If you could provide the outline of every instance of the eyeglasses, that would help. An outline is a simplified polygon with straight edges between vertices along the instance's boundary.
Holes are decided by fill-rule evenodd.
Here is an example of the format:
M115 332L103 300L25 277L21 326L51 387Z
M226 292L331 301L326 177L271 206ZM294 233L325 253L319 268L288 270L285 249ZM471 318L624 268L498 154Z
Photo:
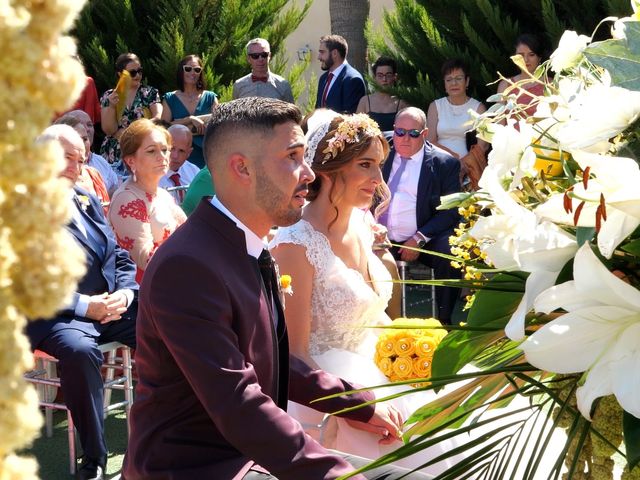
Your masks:
M200 74L202 72L202 68L198 66L194 67L187 65L183 65L183 71L187 73L189 73L193 70L196 74Z
M393 79L395 75L395 73L389 72L387 73L376 73L376 78L381 79Z
M142 75L143 71L143 69L141 66L140 68L131 70L127 70L131 77L133 78L139 75Z
M449 77L445 78L445 83L462 83L464 82L466 77L462 76L458 76L454 77Z
M264 52L260 53L248 53L248 56L255 60L259 59L260 58L266 59L269 57L270 53L271 52Z
M404 137L407 133L412 138L417 138L421 136L422 132L422 130L414 129L406 130L408 129L400 128L395 128L394 130L394 134L399 137Z

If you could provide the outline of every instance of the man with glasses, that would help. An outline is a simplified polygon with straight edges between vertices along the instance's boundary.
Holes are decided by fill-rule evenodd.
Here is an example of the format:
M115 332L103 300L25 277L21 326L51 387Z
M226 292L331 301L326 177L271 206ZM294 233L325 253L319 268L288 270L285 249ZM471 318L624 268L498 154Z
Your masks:
M361 74L346 61L348 50L348 43L341 35L327 35L320 38L320 44L317 58L321 63L321 67L325 72L319 80L316 104L316 108L327 108L339 113L352 114L356 112L359 101L366 93L365 83Z
M393 243L412 248L419 248L451 255L449 239L459 221L457 210L436 210L442 196L461 191L459 178L460 166L459 161L446 152L427 142L426 114L419 108L407 107L396 114L393 135L393 147L382 169L383 176L389 187L392 196L388 209L379 219L387 227L389 240ZM403 248L396 248L391 250L396 258L407 262L418 261L434 269L434 278L439 279L459 278L460 272L452 267L449 260ZM453 309L459 292L457 288L436 287L437 318L444 323L450 323Z
M247 55L247 59L251 67L251 73L235 81L233 88L233 99L248 97L262 97L279 99L287 102L294 103L291 87L288 81L282 77L273 73L269 69L269 62L271 58L270 45L267 40L260 38L256 38L249 41L246 46Z

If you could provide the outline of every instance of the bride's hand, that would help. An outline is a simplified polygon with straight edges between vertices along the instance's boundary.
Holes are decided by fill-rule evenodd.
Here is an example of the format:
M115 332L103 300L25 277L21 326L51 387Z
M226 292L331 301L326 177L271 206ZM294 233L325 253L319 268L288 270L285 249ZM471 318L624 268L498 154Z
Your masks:
M375 412L371 419L367 423L346 419L346 421L351 427L369 432L380 436L379 444L388 444L401 440L402 433L401 429L404 422L401 414L391 405L376 404Z

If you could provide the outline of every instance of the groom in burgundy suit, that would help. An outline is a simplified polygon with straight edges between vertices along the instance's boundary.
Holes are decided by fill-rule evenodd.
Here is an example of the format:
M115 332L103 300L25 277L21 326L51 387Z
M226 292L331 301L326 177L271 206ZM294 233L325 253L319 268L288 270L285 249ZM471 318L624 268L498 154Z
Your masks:
M205 153L218 195L211 200L204 198L189 220L158 249L146 270L140 293L136 361L139 377L131 419L131 435L123 470L125 479L281 479L328 480L346 474L364 460L326 450L305 433L300 424L285 412L288 399L330 413L374 399L373 394L343 395L347 391L357 387L325 372L315 370L289 354L285 318L278 296L278 281L263 240L272 225L290 225L300 219L308 184L315 178L309 166L303 163L304 137L299 125L301 114L295 105L272 99L249 97L222 104L214 110L205 136ZM391 406L369 405L341 415L360 422L363 427L389 440L399 437L400 416ZM366 478L394 479L407 472L391 466L368 473ZM336 393L336 398L310 404L313 399ZM403 478L425 478L420 473Z

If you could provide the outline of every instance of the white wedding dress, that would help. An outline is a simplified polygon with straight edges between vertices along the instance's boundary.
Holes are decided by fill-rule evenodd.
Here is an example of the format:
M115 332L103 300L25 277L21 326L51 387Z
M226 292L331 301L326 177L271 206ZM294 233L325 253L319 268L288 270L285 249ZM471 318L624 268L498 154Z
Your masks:
M309 346L310 355L320 368L347 380L365 386L371 386L389 383L388 379L382 374L373 361L376 338L381 330L367 327L388 324L390 320L385 311L392 294L391 276L372 249L373 234L365 218L365 213L355 209L351 219L368 258L368 271L371 282L366 281L360 272L348 267L332 250L329 241L325 235L315 229L309 222L302 220L290 227L280 228L271 243L271 248L281 244L293 244L305 247L307 259L314 269L311 303L311 322ZM335 418L332 433L324 445L338 450L374 459L398 448L402 444L378 445L380 437L351 427L343 419ZM392 400L395 407L407 418L417 408L436 398L434 392L422 392ZM413 468L456 446L456 441L445 441L414 456L400 461L399 465ZM323 416L320 412L289 402L289 413L305 425L320 423ZM429 467L424 472L437 475L456 462L456 457ZM376 397L383 397L412 387L391 387L376 390Z

